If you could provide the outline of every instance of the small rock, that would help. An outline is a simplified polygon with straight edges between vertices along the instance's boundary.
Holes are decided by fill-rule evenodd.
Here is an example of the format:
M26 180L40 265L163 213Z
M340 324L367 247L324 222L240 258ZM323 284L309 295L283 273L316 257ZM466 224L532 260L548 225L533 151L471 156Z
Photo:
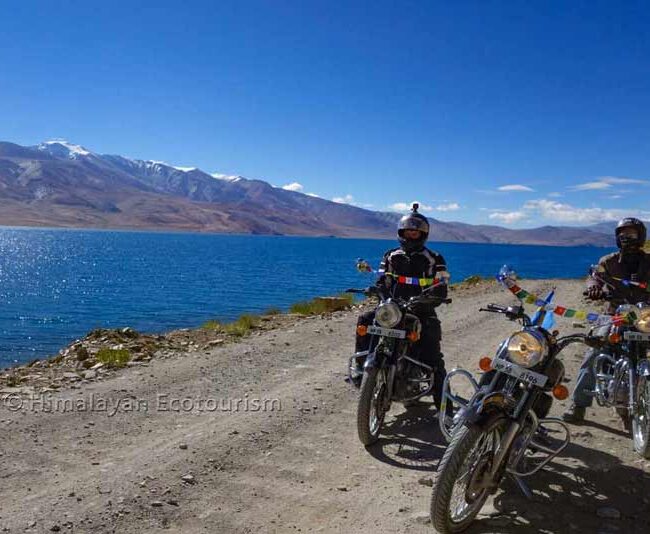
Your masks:
M167 503L168 504L172 506L179 506L179 504L177 500L173 499L170 499L166 501Z
M418 512L416 513L411 515L411 519L412 519L418 523L423 524L429 524L431 520L429 512Z
M621 513L618 509L611 507L602 507L597 509L596 513L598 517L608 519L621 519Z
M55 532L59 532L61 529L60 525L56 524L50 528L50 531Z
M72 372L66 372L62 375L64 379L74 380L72 381L80 380L80 376L76 373Z
M188 449L188 445L186 443L183 443L179 444L179 449L183 450L187 450Z
M161 501L153 501L149 504L153 507L160 507L164 506L164 503Z
M87 348L82 345L76 349L76 357L77 361L82 362L88 359L89 357L89 353L87 349Z
M418 481L419 484L424 486L433 487L433 479L430 477L421 477Z
M97 377L97 372L93 370L88 370L83 373L84 380L85 379L89 379L87 380L93 379Z
M138 332L134 330L135 329L129 327L125 327L120 330L121 333L127 337L134 338L138 336Z
M336 488L338 489L337 490L345 492L349 491L348 490L348 488L344 486L340 486Z
M190 474L186 474L188 475L183 475L181 478L185 483L192 484L196 483L196 480L194 476Z

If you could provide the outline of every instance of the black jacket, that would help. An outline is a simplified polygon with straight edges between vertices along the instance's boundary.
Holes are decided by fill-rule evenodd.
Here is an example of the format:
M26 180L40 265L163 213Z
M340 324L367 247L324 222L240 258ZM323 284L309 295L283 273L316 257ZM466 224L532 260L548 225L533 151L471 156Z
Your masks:
M598 265L607 277L612 277L639 282L650 283L650 254L642 253L622 255L619 251L602 257ZM613 313L617 306L625 302L625 296L631 295L632 302L650 301L650 293L646 290L633 286L626 287L616 282L616 289L604 285L600 280L590 276L587 281L587 287L598 286L614 299L608 303L608 311Z
M441 284L431 291L432 295L446 299L448 290L446 282L449 278L445 259L439 254L424 247L420 250L408 253L399 247L385 252L379 268L380 274L377 285L388 289L392 297L407 298L419 295L423 289L430 287L432 279L444 279L445 284ZM417 310L418 315L435 315L435 306L423 306ZM400 281L399 276L410 278L427 279L424 285L415 285L413 280Z

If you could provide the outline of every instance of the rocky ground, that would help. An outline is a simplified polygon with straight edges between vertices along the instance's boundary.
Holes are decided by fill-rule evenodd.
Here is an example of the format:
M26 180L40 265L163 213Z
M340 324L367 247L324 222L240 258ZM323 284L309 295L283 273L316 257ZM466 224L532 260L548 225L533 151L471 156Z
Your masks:
M343 381L346 362L352 347L356 309L318 317L279 316L267 319L247 337L236 342L213 332L181 332L159 338L126 331L99 331L66 350L57 362L43 362L0 376L0 480L0 532L24 533L257 532L433 532L428 516L431 485L446 444L438 431L435 410L429 405L407 412L394 405L381 442L367 450L357 442L355 417L357 392ZM650 528L650 462L637 458L618 418L604 408L589 409L587 424L573 427L573 441L564 454L530 482L535 497L529 502L507 481L491 501L471 532L648 532ZM489 355L514 326L501 316L478 313L478 307L489 302L510 303L514 298L491 282L453 291L454 304L441 309L447 367L461 366L476 371L479 356ZM525 283L527 290L541 292L555 285L560 304L584 308L580 281L550 280ZM115 370L97 367L99 346L121 350L120 345L135 354L130 366ZM580 361L580 347L564 352L569 378L574 378ZM569 319L557 319L561 332L582 331ZM560 414L567 402L557 402L552 413Z

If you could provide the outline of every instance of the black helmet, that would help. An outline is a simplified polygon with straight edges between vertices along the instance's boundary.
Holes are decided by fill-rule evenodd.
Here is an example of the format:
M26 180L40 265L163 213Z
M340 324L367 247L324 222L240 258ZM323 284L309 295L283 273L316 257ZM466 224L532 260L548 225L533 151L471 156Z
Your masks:
M409 252L421 249L428 238L429 232L429 224L427 218L418 212L419 204L414 203L410 214L403 216L400 220L398 226L398 239L403 250ZM420 238L416 239L407 239L403 233L407 230L417 230L421 232Z
M621 250L627 251L640 249L644 244L646 240L647 232L645 225L641 220L630 217L619 221L615 230L617 247ZM623 228L634 228L637 232L636 237L621 235Z

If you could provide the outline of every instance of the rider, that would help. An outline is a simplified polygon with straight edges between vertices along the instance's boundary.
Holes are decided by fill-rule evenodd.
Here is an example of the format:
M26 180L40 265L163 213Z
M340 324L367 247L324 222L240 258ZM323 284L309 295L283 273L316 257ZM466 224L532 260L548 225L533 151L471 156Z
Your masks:
M650 282L650 254L644 253L643 248L647 235L647 231L643 222L635 218L624 218L618 223L615 232L618 251L605 256L600 259L597 270L611 277L638 282ZM589 393L593 391L595 386L595 378L593 368L593 362L596 352L592 349L587 352L581 366L573 395L573 402L569 409L563 414L563 420L570 422L579 422L584 419L586 408L592 405L592 397ZM632 285L613 288L606 285L592 274L587 281L587 288L586 293L589 298L595 300L608 298L607 313L613 314L618 306L624 303L626 296L638 297L638 301L646 299L647 293L636 286Z
M418 212L418 204L414 202L411 213L400 218L398 226L398 238L400 246L385 252L380 265L380 276L375 284L396 298L410 298L418 295L431 284L432 279L441 283L429 292L433 296L443 299L447 297L447 282L449 278L445 260L441 255L426 248L425 243L429 235L429 224L427 218ZM414 355L424 363L434 368L434 399L436 406L440 408L443 384L446 372L440 345L441 337L441 326L436 314L435 307L439 304L422 304L417 306L414 312L421 319L422 329L420 340L416 343ZM370 336L356 336L356 353L365 353L369 350ZM374 310L359 316L357 325L372 325L374 318ZM426 278L428 285L401 283L398 277ZM363 371L359 361L356 371L352 373L355 386L360 384Z

